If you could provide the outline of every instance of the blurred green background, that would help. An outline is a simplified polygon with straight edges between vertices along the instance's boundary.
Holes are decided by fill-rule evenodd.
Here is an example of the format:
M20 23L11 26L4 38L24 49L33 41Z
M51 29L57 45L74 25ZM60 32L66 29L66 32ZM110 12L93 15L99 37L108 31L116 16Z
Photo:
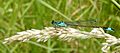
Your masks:
M93 19L97 20L97 25L104 26L102 25L108 26L114 28L115 31L113 32L106 32L117 37L120 37L120 11L118 6L115 6L111 0L0 0L0 37L1 43L4 38L9 37L15 34L18 32L30 29L43 29L44 27L48 27L52 26L51 23L52 20L61 21L61 20L64 21L70 22L74 21L87 20ZM46 42L42 42L36 43L35 41L20 43L16 42L9 45L7 45L0 43L0 53L102 53L101 48L101 43L105 40L100 40L96 39L92 38L94 39L81 40L77 40L77 42L80 44L76 44L76 41L70 42L70 43L63 41L54 39L50 39L50 40ZM120 0L116 0L116 3L117 1L120 5ZM111 50L113 50L112 48Z

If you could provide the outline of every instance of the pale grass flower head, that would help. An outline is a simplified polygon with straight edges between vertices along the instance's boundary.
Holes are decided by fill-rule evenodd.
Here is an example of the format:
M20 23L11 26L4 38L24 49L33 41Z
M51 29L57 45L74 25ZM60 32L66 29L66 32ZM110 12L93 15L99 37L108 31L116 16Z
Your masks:
M33 29L20 32L16 32L18 33L10 37L4 39L3 43L5 44L9 43L7 44L14 42L15 41L19 41L24 42L28 41L33 38L37 39L36 40L36 42L45 42L50 39L55 37L59 37L58 38L57 40L61 40L69 42L74 41L76 39L83 39L98 38L102 38L103 40L103 38L107 41L101 44L103 44L102 49L101 47L102 52L106 52L107 53L109 51L110 47L116 44L120 43L120 38L116 38L116 37L111 35L104 32L102 28L93 28L93 30L91 32L81 31L80 30L68 27L64 28L66 27L53 28L55 27L45 27L45 28L41 30Z

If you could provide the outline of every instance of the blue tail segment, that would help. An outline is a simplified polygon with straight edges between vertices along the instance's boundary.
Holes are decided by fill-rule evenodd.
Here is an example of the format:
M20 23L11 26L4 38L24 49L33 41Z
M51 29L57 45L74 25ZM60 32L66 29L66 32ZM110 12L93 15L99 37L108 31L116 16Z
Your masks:
M53 19L51 23L56 27L67 27L68 25L71 26L77 26L84 27L88 27L99 28L99 27L103 28L104 31L114 31L114 29L109 27L99 26L89 26L81 25L78 23L74 23L70 22L68 23L61 21L55 21Z
M109 27L103 27L104 30L109 31L114 31L114 29Z

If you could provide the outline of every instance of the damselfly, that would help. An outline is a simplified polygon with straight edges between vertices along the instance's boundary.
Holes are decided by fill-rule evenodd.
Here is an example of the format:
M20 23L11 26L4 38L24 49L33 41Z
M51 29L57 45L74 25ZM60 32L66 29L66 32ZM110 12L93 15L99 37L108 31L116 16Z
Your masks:
M52 24L56 27L61 27L74 26L87 27L100 28L100 27L104 29L102 30L109 31L113 31L113 28L109 27L101 26L96 26L90 25L92 26L82 25L76 22L72 23L74 22L68 22L58 21L54 21L53 19Z

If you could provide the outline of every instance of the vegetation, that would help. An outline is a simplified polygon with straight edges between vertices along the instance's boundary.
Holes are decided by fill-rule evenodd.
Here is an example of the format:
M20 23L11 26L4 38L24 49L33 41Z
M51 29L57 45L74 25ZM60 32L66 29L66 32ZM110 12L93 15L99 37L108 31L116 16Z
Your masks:
M119 6L120 2L119 0L0 0L0 37L0 53L101 53L101 42L104 42L104 40L100 39L94 39L96 38L83 40L78 40L71 42L67 42L55 39L51 39L46 42L40 42L38 43L34 41L34 39L29 42L22 42L24 43L19 42L15 42L8 45L4 44L2 44L2 40L7 37L9 37L13 35L17 32L18 32L31 29L42 29L45 27L47 27L52 26L51 22L52 20L61 21L61 20L64 21L71 22L83 20L89 20L94 19L92 20L97 20L97 21L96 25L101 26L106 26L114 28L114 32L106 32L108 33L119 38L120 36L120 4ZM110 52L114 50L112 47ZM80 44L76 44L77 41Z

